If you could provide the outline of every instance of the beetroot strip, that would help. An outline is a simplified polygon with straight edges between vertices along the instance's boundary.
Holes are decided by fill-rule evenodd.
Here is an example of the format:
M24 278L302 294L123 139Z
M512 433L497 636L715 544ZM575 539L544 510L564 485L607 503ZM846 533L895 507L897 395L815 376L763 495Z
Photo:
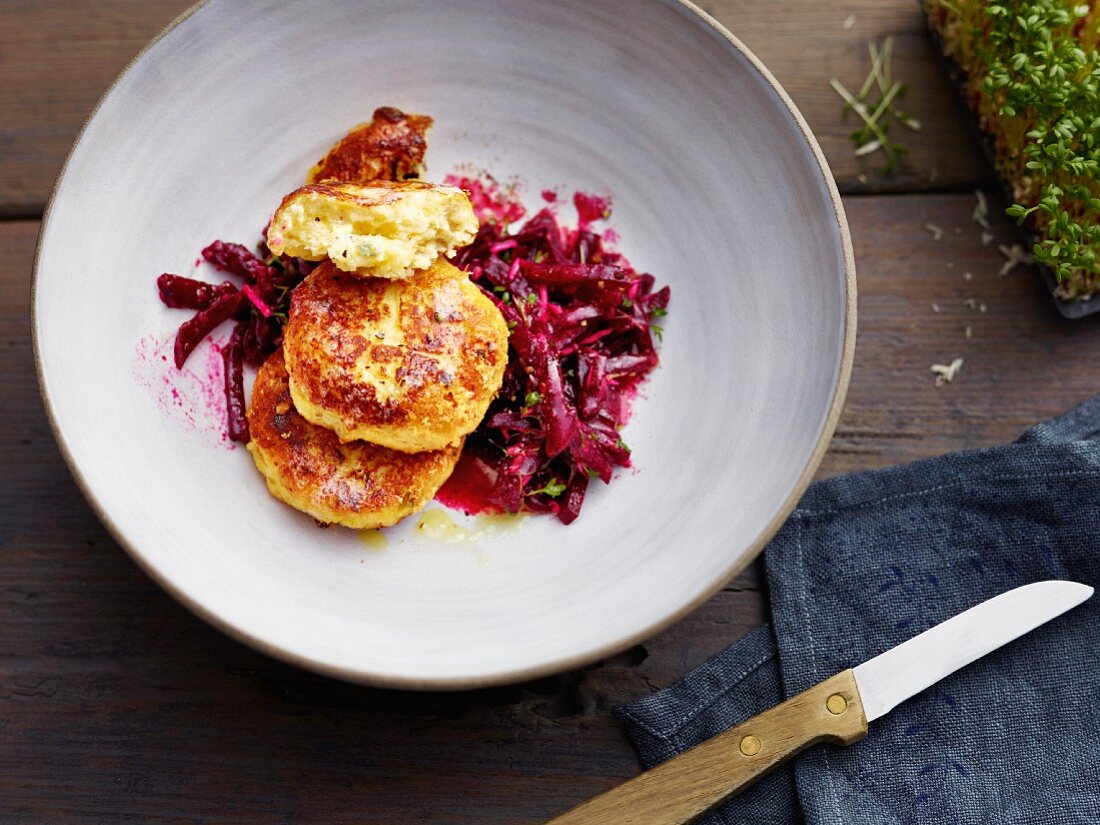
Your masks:
M239 443L247 443L249 439L243 376L244 349L243 344L244 336L248 326L248 321L239 321L235 326L229 340L222 350L224 384L227 414L227 432L230 439Z
M177 368L182 368L187 359L201 341L219 325L233 316L242 306L244 297L239 291L235 291L218 299L206 309L199 312L179 327L174 346L174 360Z
M232 282L225 281L220 284L212 284L194 279L169 273L164 273L157 278L158 293L161 300L167 307L197 310L205 310L219 298L237 291Z

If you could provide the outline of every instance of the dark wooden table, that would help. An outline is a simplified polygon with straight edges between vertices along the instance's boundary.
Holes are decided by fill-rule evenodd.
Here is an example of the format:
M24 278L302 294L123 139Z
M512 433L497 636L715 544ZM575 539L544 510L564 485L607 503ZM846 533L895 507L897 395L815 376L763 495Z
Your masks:
M97 97L143 44L188 4L186 0L4 0L0 7L0 407L0 644L0 821L201 822L536 823L636 773L638 763L608 709L668 683L765 620L759 570L751 568L691 617L623 655L583 670L518 686L461 694L427 695L372 690L324 679L273 661L222 636L184 610L147 579L110 538L86 505L57 452L39 400L29 336L29 281L38 223L60 162ZM845 199L858 262L860 327L855 369L845 412L821 477L1007 441L1036 420L1058 413L1096 392L1100 337L1097 322L1064 322L1054 311L1034 273L1022 267L1001 278L997 244L1016 242L1000 202L992 200L995 241L984 247L972 218L975 188L993 188L912 0L787 0L715 0L701 3L753 48L791 92L824 147ZM855 159L829 77L857 86L867 72L866 42L890 34L895 36L894 75L909 82L907 107L924 122L923 132L905 136L911 154L890 179L877 175L878 159ZM954 385L935 388L928 367L959 357L966 362Z

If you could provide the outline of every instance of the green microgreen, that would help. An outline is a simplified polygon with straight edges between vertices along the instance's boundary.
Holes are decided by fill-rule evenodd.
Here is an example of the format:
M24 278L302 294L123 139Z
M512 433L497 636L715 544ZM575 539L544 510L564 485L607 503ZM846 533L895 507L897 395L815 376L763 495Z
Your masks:
M891 126L897 122L914 131L921 129L921 121L897 107L898 101L904 96L906 85L892 79L891 66L893 38L888 36L880 45L873 42L868 45L871 68L858 93L853 94L836 78L830 79L830 85L844 101L843 112L852 111L862 122L862 126L851 133L850 137L855 145L854 154L858 157L868 156L881 151L886 160L882 173L889 175L907 149L890 135Z
M556 498L566 491L566 485L560 482L556 479L553 479L544 486L544 487L527 492L526 495L535 495L542 494L552 498Z

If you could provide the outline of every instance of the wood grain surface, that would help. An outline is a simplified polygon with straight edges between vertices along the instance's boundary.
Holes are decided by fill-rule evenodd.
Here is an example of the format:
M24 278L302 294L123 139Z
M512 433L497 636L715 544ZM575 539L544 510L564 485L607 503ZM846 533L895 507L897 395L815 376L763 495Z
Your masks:
M788 90L818 136L843 192L963 190L988 179L986 170L927 37L916 0L850 0L839 4L818 0L711 0L699 3L755 51ZM148 39L190 6L189 0L5 0L0 7L0 51L5 81L0 87L0 216L35 217L44 206L56 175L72 141L95 102ZM888 35L895 36L894 75L909 84L904 105L923 122L922 132L903 135L910 154L897 174L887 179L876 173L882 164L877 158L854 158L848 136L855 122L840 118L841 102L829 86L830 77L857 88L869 71L867 41Z
M0 11L0 218L0 442L0 710L0 822L361 822L373 825L539 823L637 773L635 756L609 713L610 707L673 681L765 619L758 570L749 570L692 616L642 645L597 666L514 687L447 695L402 694L350 686L287 667L228 640L186 612L147 579L97 524L58 455L39 401L29 337L29 280L38 219L63 155L99 94L147 39L188 4L179 0L3 0ZM846 196L859 270L860 333L849 401L820 475L860 470L1009 440L1036 420L1059 413L1097 391L1091 365L1100 360L1100 321L1065 322L1053 310L1035 273L1021 267L1000 278L998 244L1016 242L999 203L991 205L997 238L985 246L972 220L973 188L988 179L911 0L853 0L838 5L811 0L718 0L701 4L743 38L785 84L820 138ZM878 162L854 159L829 77L857 86L867 71L866 41L889 34L896 36L895 76L910 82L908 106L926 126L908 142L911 154L899 174L886 180L875 173ZM930 365L965 359L955 383L934 387Z
M824 743L847 746L865 737L869 728L853 669L847 669L676 756L556 818L548 825L683 825L695 821L813 745Z

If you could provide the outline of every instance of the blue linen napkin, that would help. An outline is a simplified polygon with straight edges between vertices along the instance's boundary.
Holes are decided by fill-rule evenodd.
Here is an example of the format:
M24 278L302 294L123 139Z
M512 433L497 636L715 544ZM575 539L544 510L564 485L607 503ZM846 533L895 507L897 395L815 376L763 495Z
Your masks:
M773 624L755 630L674 685L615 711L648 768L996 594L1041 579L1068 579L1100 587L1100 395L1065 416L1033 427L1014 444L816 482L764 553ZM1012 825L1100 823L1100 600L1099 596L941 682L871 724L867 738L847 748L818 746L703 819L701 823L795 823L861 825L904 823L1002 823Z

